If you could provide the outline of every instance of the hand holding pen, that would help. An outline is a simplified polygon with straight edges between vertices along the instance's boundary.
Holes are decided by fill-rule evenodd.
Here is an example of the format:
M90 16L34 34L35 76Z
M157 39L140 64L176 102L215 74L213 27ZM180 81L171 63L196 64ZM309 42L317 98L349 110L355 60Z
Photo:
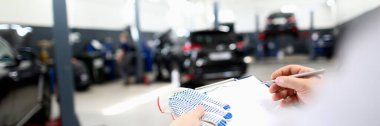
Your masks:
M283 67L273 72L271 77L274 81L274 84L270 86L269 91L273 94L272 99L275 101L282 100L281 102L281 106L285 106L290 104L299 103L307 103L308 99L310 96L311 90L315 85L316 81L318 81L320 77L319 76L315 74L312 76L304 76L300 77L290 76L293 75L307 72L314 71L315 70L311 68L298 65L289 65L284 67ZM323 72L323 70L320 70L320 72L316 71L319 73Z

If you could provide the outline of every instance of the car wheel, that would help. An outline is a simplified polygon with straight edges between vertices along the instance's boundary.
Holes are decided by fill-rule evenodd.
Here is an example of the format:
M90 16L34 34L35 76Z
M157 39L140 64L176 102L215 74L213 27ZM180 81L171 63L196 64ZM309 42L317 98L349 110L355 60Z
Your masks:
M90 82L88 73L84 72L86 73L84 73L80 75L79 76L79 81L74 83L76 83L75 85L77 86L75 86L77 91L84 91L88 90L91 84L91 82Z

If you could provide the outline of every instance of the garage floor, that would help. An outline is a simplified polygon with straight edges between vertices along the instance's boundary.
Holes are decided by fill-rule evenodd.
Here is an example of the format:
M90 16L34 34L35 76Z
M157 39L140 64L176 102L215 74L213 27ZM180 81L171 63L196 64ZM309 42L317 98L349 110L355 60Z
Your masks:
M158 111L155 100L155 91L159 90L170 85L170 83L155 83L148 86L142 85L124 85L121 80L107 83L94 85L89 91L81 92L77 92L75 95L76 112L82 126L168 126L172 118L168 115L162 114ZM284 60L280 62L275 60L268 60L254 63L250 65L248 74L254 75L260 79L265 80L269 79L271 72L282 66L289 64L299 64L316 68L325 68L331 65L331 61L321 60L313 62L308 61L307 57L299 56L292 57L288 57Z

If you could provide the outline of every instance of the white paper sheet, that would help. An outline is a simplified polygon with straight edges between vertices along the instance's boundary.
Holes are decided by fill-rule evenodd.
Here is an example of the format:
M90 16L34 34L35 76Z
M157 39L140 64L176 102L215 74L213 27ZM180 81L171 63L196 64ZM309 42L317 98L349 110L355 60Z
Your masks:
M272 95L268 92L269 88L263 85L256 77L252 76L241 80L234 81L218 86L219 88L208 93L209 96L225 103L230 104L231 108L231 112L233 115L232 121L228 122L228 126L262 126L277 125L277 123L281 122L281 125L291 125L292 121L288 120L291 114L287 111L290 109L279 108L278 103L271 100ZM215 88L215 86L199 90L204 92Z

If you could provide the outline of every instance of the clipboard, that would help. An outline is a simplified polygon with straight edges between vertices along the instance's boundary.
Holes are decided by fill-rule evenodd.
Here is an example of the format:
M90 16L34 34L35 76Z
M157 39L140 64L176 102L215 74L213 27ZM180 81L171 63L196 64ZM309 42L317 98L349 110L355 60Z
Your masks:
M294 121L288 122L293 118L293 109L287 109L279 108L279 102L274 102L267 86L263 85L261 81L254 76L250 76L242 79L238 79L234 78L212 84L197 88L195 89L200 92L206 92L208 96L228 104L231 106L231 112L233 116L232 120L228 122L227 126L262 126L275 125L281 121L281 125L285 125L283 121L284 119L289 123Z

